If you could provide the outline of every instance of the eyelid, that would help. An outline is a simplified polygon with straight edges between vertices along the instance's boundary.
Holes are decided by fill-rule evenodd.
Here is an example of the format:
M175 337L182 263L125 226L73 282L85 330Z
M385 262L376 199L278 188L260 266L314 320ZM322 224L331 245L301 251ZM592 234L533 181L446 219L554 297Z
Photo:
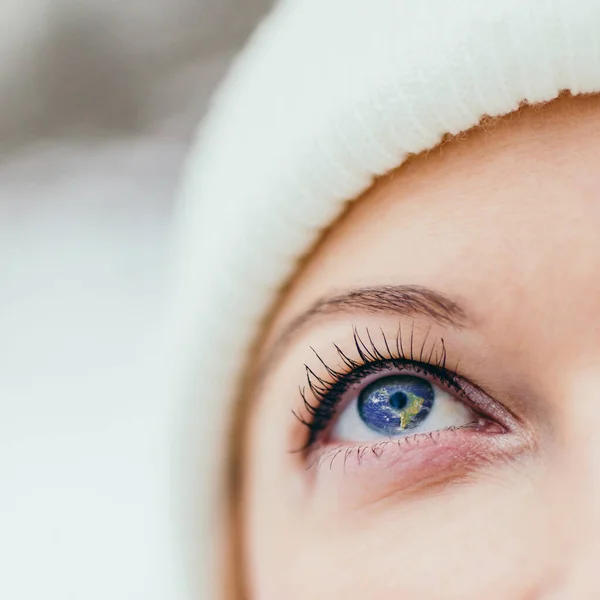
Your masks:
M415 373L441 384L450 392L460 397L474 412L499 424L504 431L513 429L517 421L510 411L493 399L480 388L447 366L448 355L444 338L434 339L428 333L422 341L419 348L415 350L414 322L407 339L402 339L402 328L400 327L393 344L380 329L382 344L379 348L367 327L365 335L361 335L356 327L352 328L356 358L352 358L337 345L333 344L342 364L338 369L331 367L313 350L319 364L327 373L321 378L311 366L305 365L308 390L301 386L300 392L306 416L294 414L309 430L306 441L300 450L307 451L323 439L327 430L341 409L347 391L355 384L364 384L365 378L372 374L383 374L392 370ZM314 401L309 400L309 393Z

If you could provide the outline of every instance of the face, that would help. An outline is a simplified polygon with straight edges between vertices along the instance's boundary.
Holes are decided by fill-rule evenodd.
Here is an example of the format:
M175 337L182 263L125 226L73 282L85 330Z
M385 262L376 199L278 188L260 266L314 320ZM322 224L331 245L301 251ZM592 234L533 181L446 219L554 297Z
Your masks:
M545 108L529 109L417 158L376 184L324 238L282 301L256 359L244 451L243 547L247 585L251 600L405 598L459 600L600 598L600 175L600 100L564 97Z

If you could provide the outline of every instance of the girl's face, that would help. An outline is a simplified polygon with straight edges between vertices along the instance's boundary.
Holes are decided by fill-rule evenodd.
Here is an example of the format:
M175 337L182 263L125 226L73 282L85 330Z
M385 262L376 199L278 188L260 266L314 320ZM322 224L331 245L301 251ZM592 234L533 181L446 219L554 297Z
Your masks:
M600 119L600 103L594 98L562 98L546 108L525 109L517 116L476 131L413 161L380 182L328 233L286 295L259 351L244 453L245 483L242 508L246 576L251 598L261 600L400 598L459 600L600 598Z

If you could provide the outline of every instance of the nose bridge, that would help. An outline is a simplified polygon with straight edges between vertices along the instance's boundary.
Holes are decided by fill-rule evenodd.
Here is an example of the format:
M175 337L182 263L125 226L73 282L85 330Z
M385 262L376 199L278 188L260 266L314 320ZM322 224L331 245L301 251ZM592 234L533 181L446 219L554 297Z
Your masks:
M600 598L600 366L595 369L587 369L572 376L564 389L559 408L555 443L553 448L548 480L548 541L555 550L556 582L551 593L546 597L561 599Z
M559 443L556 448L558 461L564 467L556 471L560 479L565 478L568 485L559 485L569 499L568 504L572 504L577 513L572 515L573 519L578 516L587 520L587 530L594 524L600 524L600 367L581 371L573 375L566 387L559 414Z

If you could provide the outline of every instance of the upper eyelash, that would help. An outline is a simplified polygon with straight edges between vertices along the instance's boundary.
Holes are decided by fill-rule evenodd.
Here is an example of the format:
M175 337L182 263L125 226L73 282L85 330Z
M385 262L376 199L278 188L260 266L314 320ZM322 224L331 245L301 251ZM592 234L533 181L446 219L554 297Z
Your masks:
M385 350L379 350L369 329L365 327L366 341L362 337L357 328L353 325L353 338L359 361L352 359L334 342L334 347L341 360L343 367L339 370L327 364L311 346L312 351L331 379L329 381L318 375L309 365L305 364L306 375L308 388L314 399L314 405L307 398L306 387L300 386L299 391L308 419L293 411L296 418L309 429L309 436L301 451L305 451L315 443L334 417L344 392L352 385L369 373L364 372L386 366L407 368L430 376L440 381L458 393L462 392L456 371L448 368L446 346L443 338L432 344L430 350L426 352L430 331L425 336L417 353L414 347L414 323L408 340L403 340L402 326L399 326L393 345L388 339L383 329L379 329Z

